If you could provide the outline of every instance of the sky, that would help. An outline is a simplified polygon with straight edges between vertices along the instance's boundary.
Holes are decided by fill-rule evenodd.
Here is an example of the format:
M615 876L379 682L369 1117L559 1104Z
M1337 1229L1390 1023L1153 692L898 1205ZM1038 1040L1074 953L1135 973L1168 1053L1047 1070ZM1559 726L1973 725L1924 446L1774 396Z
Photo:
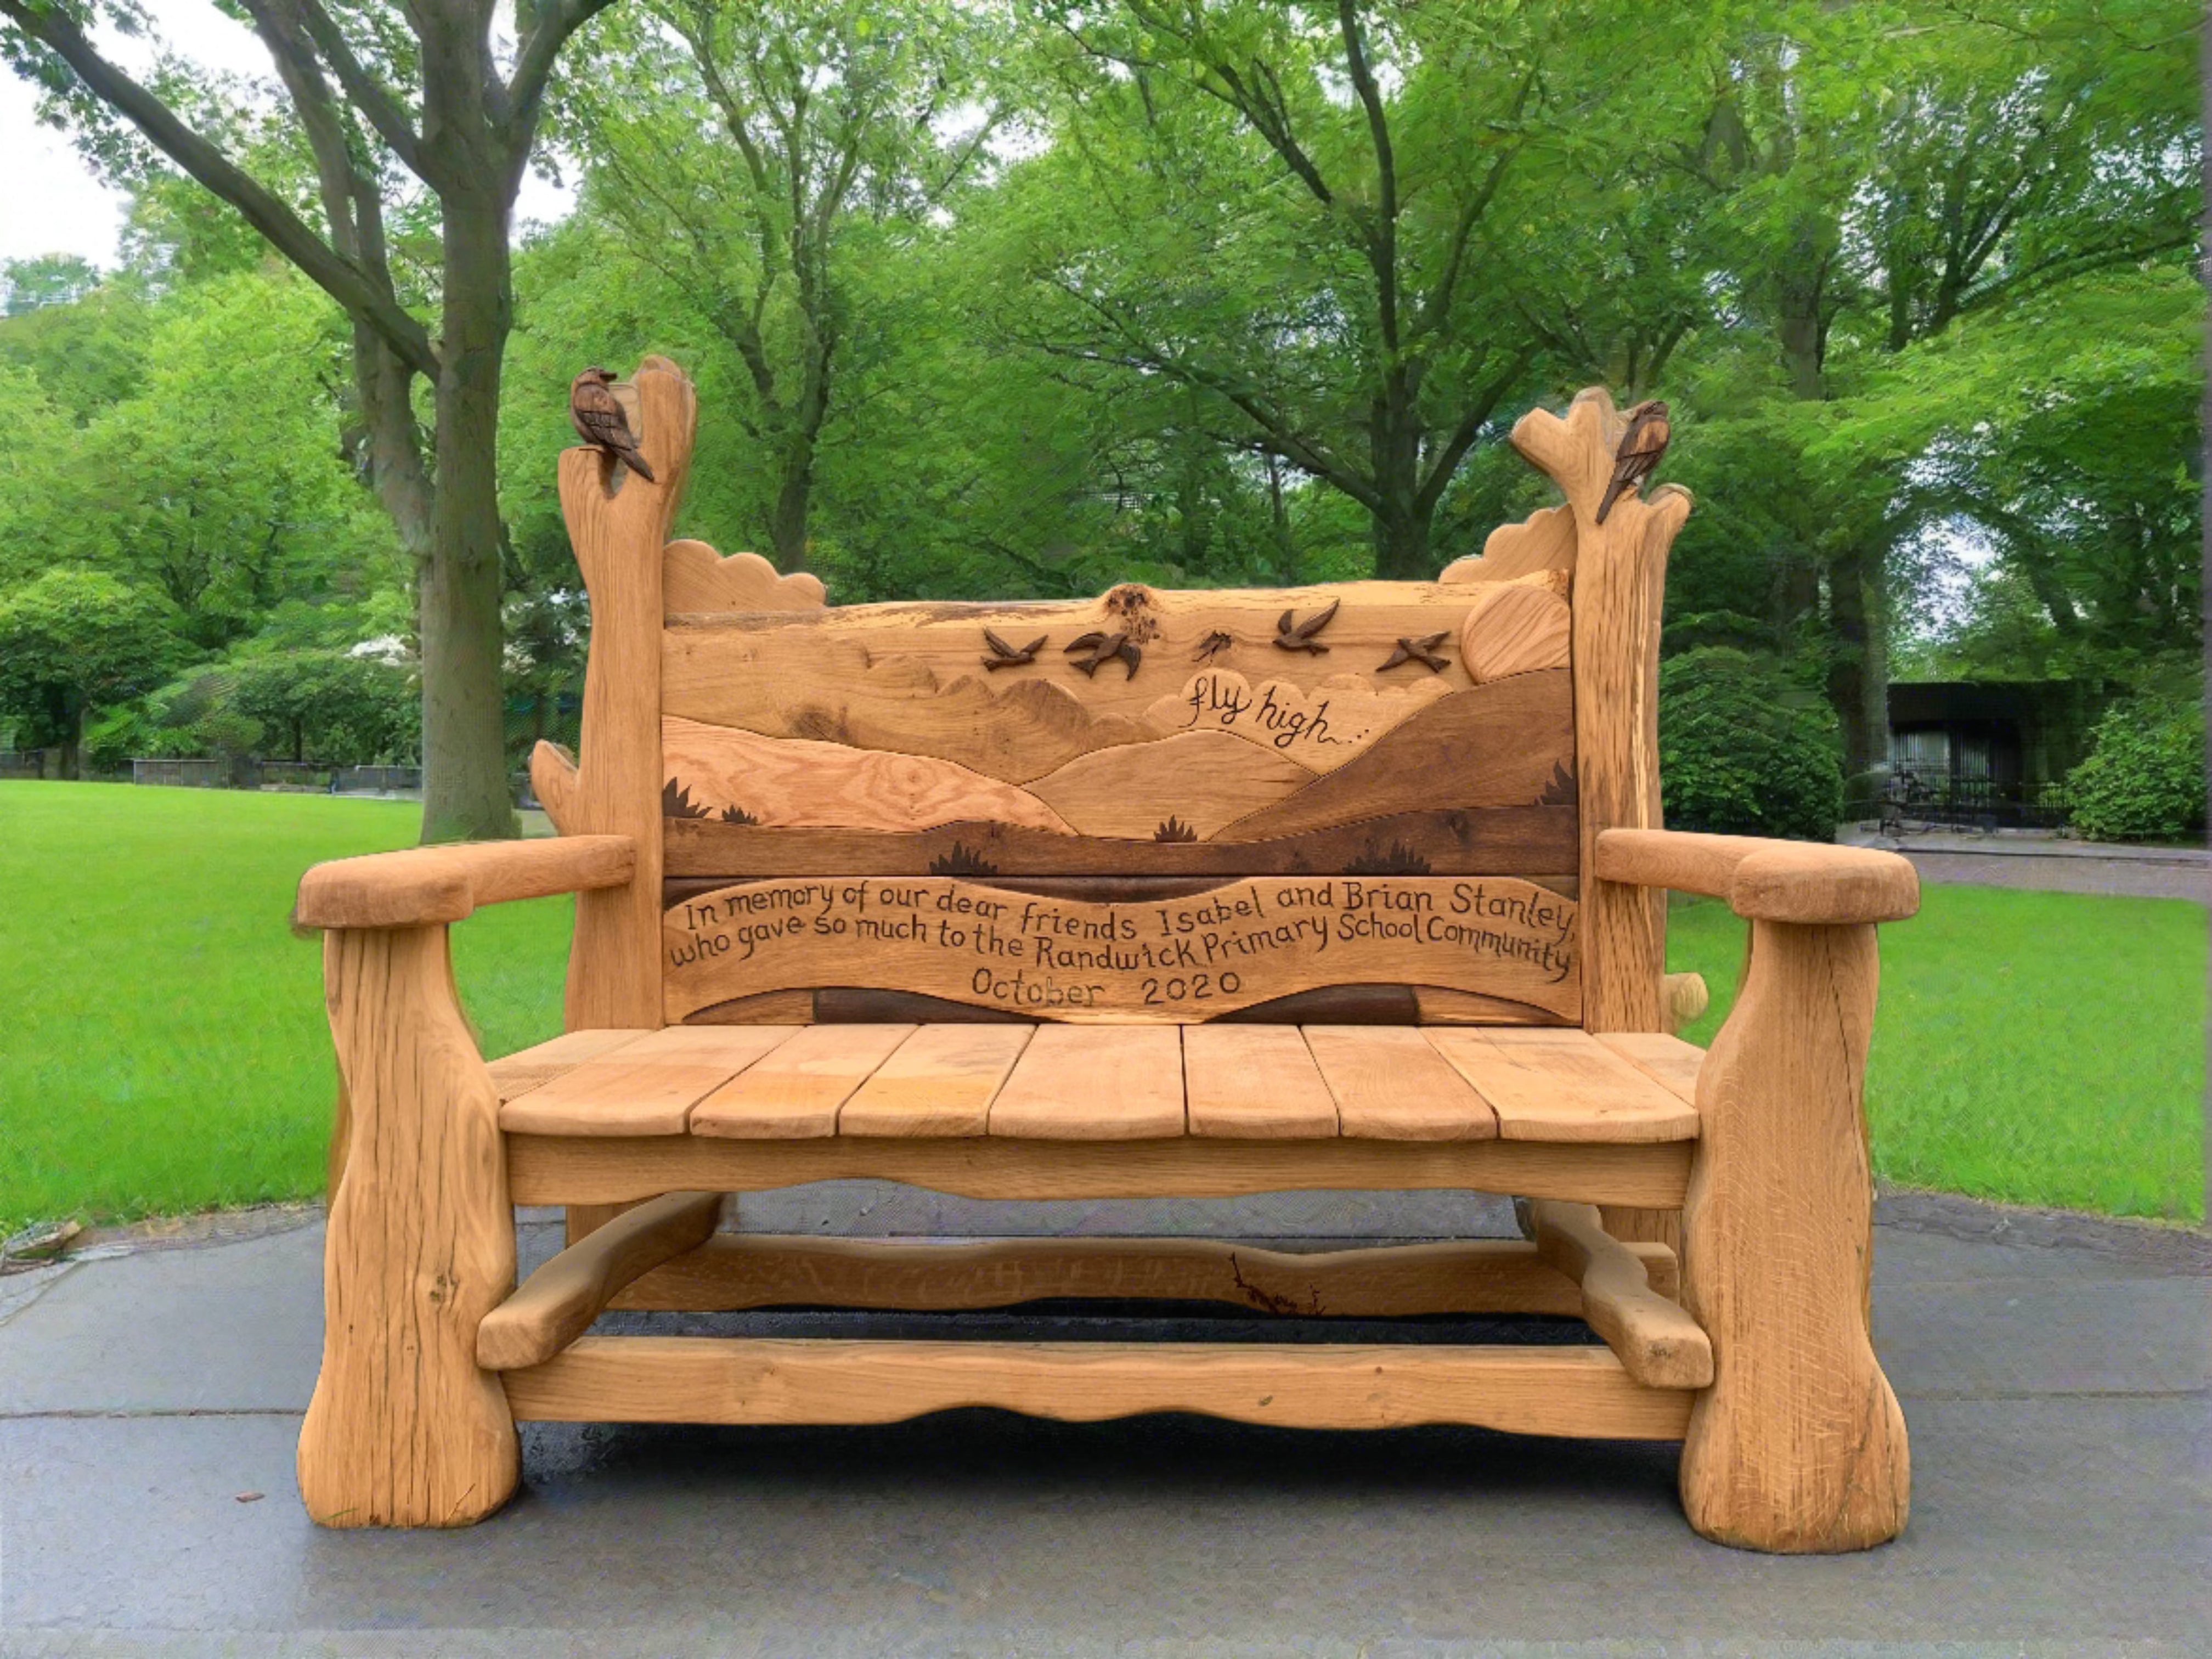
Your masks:
M119 195L106 187L82 161L67 136L37 122L38 91L4 69L0 69L0 260L55 253L73 253L106 267L116 264L125 205ZM180 53L212 69L264 78L271 73L265 51L246 27L222 15L208 0L145 0L145 9L167 41ZM567 193L533 175L526 175L517 206L517 221L558 219L568 209ZM103 33L95 38L128 71L140 74L151 64L145 43Z

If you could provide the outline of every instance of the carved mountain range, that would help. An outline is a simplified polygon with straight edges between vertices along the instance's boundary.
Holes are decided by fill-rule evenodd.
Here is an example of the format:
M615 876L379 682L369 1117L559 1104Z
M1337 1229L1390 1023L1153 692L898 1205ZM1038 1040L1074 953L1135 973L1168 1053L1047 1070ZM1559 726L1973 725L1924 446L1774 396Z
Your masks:
M1077 757L1030 786L1030 791L1083 835L1150 840L1206 841L1224 824L1281 800L1312 781L1314 775L1298 763L1223 731L1196 731L1144 743L1100 750Z

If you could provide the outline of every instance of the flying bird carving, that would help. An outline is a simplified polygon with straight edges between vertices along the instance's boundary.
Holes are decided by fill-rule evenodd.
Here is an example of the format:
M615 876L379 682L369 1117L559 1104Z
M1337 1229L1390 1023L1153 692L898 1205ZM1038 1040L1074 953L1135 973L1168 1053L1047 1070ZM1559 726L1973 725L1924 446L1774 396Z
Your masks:
M1272 642L1278 647L1289 651L1318 654L1327 653L1329 647L1316 637L1331 621L1340 605L1340 600L1333 600L1328 605L1303 623L1296 623L1295 611L1286 610L1279 620L1277 635Z
M612 374L597 366L586 368L572 381L570 404L571 423L585 443L611 455L649 483L655 482L653 473L640 453L622 405L611 392Z
M1443 672L1449 665L1449 659L1438 653L1437 648L1448 638L1448 629L1416 639L1401 635L1391 655L1376 672L1387 672L1407 662L1418 660L1435 672Z
M1611 480L1595 514L1595 522L1601 526L1615 501L1624 493L1637 494L1644 480L1656 469L1668 447L1671 434L1668 407L1664 401L1653 399L1638 404L1630 410L1628 424L1618 449Z
M986 645L994 654L982 659L983 666L988 671L1030 665L1035 662L1036 654L1047 642L1048 636L1040 635L1027 645L1018 649L991 630L987 629L983 630Z
M1193 661L1207 662L1235 645L1234 637L1225 631L1217 629L1208 633L1200 643L1194 653Z
M1133 678L1141 660L1141 650L1131 641L1126 631L1109 634L1096 631L1085 634L1063 648L1066 654L1088 652L1087 655L1072 665L1087 676L1094 677L1097 670L1109 661L1118 659L1124 663L1127 678Z

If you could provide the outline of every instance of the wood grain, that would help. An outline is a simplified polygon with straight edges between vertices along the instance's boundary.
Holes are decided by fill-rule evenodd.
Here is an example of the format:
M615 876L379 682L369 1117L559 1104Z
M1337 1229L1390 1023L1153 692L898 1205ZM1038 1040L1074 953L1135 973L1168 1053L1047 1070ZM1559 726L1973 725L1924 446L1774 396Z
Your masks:
M1500 526L1489 532L1482 555L1462 558L1445 568L1438 580L1446 586L1512 580L1541 571L1560 577L1559 591L1564 598L1575 562L1577 548L1576 520L1572 508L1564 505L1540 509L1519 523Z
M1704 1124L1684 1207L1683 1305L1712 1338L1715 1383L1697 1398L1680 1469L1681 1500L1693 1527L1709 1538L1744 1547L1791 1553L1853 1550L1887 1541L1906 1524L1911 1464L1904 1418L1869 1339L1872 1188L1862 1091L1879 973L1874 926L1820 927L1757 921L1744 987L1698 1074L1698 1106Z
M626 887L579 896L568 969L564 1022L568 1030L662 1024L658 921L661 872L659 716L661 700L662 550L690 468L697 414L696 392L680 370L663 358L647 357L635 376L639 445L659 483L652 485L626 472L617 488L611 458L593 448L569 448L559 459L559 491L562 510L592 606L592 636L583 694L580 760L572 816L578 833L628 835L638 846L635 874Z
M939 1410L987 1406L1062 1420L1094 1421L1167 1410L1282 1426L1381 1429L1451 1421L1510 1431L1612 1438L1673 1439L1682 1435L1689 1395L1637 1385L1604 1349L1212 1344L894 1342L638 1337L584 1339L544 1365L506 1375L508 1395L520 1420L776 1424L859 1424L902 1421Z
M533 745L529 768L532 792L558 835L567 836L582 833L577 799L580 775L574 755L564 746L542 740Z
M1218 733L1295 763L1311 774L1332 771L1358 755L1380 735L1455 687L1454 678L1439 673L1403 684L1378 684L1368 674L1336 674L1309 690L1276 678L1255 684L1231 669L1207 668L1190 676L1181 687L1149 706L1144 718L1148 727L1160 733Z
M889 1057L841 1107L836 1132L850 1135L980 1136L987 1133L990 1106L1036 1029L1029 1024L939 1024L921 1027Z
M1279 802L1311 781L1313 774L1302 765L1221 731L1195 731L1152 742L1099 750L1075 758L1029 786L1029 793L1072 829L1085 836L1155 841L1174 823L1188 840L1210 838L1226 823Z
M724 557L708 544L694 539L668 542L663 551L663 597L665 614L733 612L780 612L821 609L827 595L819 577L804 571L780 576L769 561L753 552L740 552Z
M1463 623L1460 640L1462 659L1471 678L1480 685L1527 672L1567 668L1571 660L1571 612L1566 601L1543 586L1516 582L1487 586Z
M749 1068L698 1102L690 1112L690 1128L694 1136L761 1139L801 1139L836 1134L839 1111L845 1102L917 1029L907 1024L807 1025Z
M1698 1134L1697 1110L1587 1033L1577 1030L1488 1030L1470 1027L1428 1030L1427 1040L1496 1112L1501 1137L1512 1139L1626 1141L1686 1139Z
M1661 1033L1613 1033L1601 1035L1596 1039L1682 1100L1693 1105L1697 1098L1697 1082L1707 1052L1676 1036Z
M1711 1383L1714 1373L1712 1349L1706 1334L1681 1307L1652 1290L1642 1261L1628 1247L1607 1236L1593 1206L1538 1200L1533 1209L1537 1249L1545 1261L1581 1286L1583 1320L1605 1340L1632 1380L1653 1387L1701 1389Z
M981 775L951 762L797 738L780 739L669 716L662 721L661 744L669 788L709 818L735 809L748 821L771 828L807 827L906 831L973 819L1003 822L1053 834L1072 834L1072 827L1028 792Z
M1530 1243L1497 1239L1291 1254L1216 1239L1042 1238L945 1243L726 1233L635 1281L612 1305L628 1309L731 1311L771 1306L820 1306L895 1310L973 1310L1056 1298L1212 1302L1305 1317L1403 1317L1437 1313L1520 1313L1579 1317L1583 1302L1577 1284L1545 1262Z
M1575 807L1571 799L1560 805L1407 811L1378 816L1328 829L1245 842L1166 842L1068 836L974 820L908 835L868 831L768 830L693 819L668 819L663 826L667 871L678 878L901 874L996 876L1234 876L1265 874L1360 874L1516 875L1527 878L1576 877L1581 867Z
M1602 526L1595 521L1626 424L1601 387L1578 394L1564 419L1538 409L1523 416L1512 431L1514 447L1558 483L1574 517L1576 533L1572 655L1580 821L1585 871L1595 869L1596 837L1607 829L1656 827L1661 821L1657 739L1657 665L1660 622L1668 550L1692 506L1688 494L1672 485L1617 501ZM1586 890L1583 942L1589 985L1583 1019L1592 1031L1661 1030L1659 986L1664 969L1664 896L1640 887L1592 880Z
M1304 1028L1309 1047L1338 1106L1341 1133L1347 1138L1402 1140L1474 1140L1496 1138L1498 1121L1490 1108L1431 1048L1417 1028L1313 1025Z
M716 1139L696 1136L599 1139L509 1135L509 1182L517 1204L621 1203L679 1189L764 1190L830 1179L887 1179L968 1197L1000 1199L1224 1197L1283 1190L1462 1189L1662 1208L1680 1207L1693 1142L1558 1145L1504 1140L1413 1141L1334 1139L1304 1142L1178 1137L1149 1141L1050 1141L989 1136L981 1139L843 1137L785 1142Z
M453 990L444 927L334 932L325 938L326 1005L351 1118L343 1175L331 1203L324 1262L325 1329L321 1366L301 1431L296 1467L307 1514L325 1527L465 1525L500 1508L520 1480L519 1445L499 1380L476 1363L475 1330L514 1287L515 1247L496 1087L474 1046Z
M296 925L311 928L385 928L464 921L482 905L628 886L639 864L640 848L628 836L597 835L552 840L514 841L422 847L329 861L314 866L301 878L294 916Z
M1040 1025L990 1107L988 1128L992 1137L1072 1140L1150 1140L1184 1133L1185 1112L1180 1034L1174 1026L1082 1027Z
M1699 893L1725 899L1737 914L1747 918L1810 924L1878 922L1906 919L1917 912L1919 896L1918 874L1909 860L1877 849L1780 840L1650 830L1610 830L1598 839L1594 872L1607 881Z
M727 1000L782 989L866 981L883 989L920 993L1056 1021L1103 1024L1194 1023L1329 983L1412 981L1503 997L1573 1018L1578 1007L1574 901L1528 883L1502 878L1245 878L1186 899L1133 903L1019 896L950 877L735 883L685 902L667 912L665 1013L672 1022Z
M1267 1139L1325 1139L1338 1133L1338 1108L1301 1031L1294 1025L1210 1024L1188 1027L1183 1030L1183 1058L1188 1129L1193 1135Z
M510 1101L574 1069L578 1065L650 1034L643 1030L595 1030L570 1032L489 1062L488 1067L501 1102Z
M476 1334L477 1362L487 1370L503 1370L543 1363L581 1335L621 1290L654 1267L703 1243L716 1230L724 1200L719 1193L673 1193L621 1213L542 1265L515 1293L485 1316Z
M686 1133L694 1104L799 1034L800 1027L757 1026L667 1027L584 1061L539 1087L507 1102L501 1108L500 1126L508 1133L587 1136L680 1135Z

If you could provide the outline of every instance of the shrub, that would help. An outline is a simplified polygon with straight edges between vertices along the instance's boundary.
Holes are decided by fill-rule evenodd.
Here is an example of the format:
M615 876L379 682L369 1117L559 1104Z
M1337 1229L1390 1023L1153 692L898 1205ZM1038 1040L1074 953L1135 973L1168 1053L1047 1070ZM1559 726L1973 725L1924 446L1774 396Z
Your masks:
M1667 826L1681 830L1831 841L1841 811L1842 784L1839 729L1833 713L1816 694L1799 685L1769 661L1729 647L1707 646L1668 658L1660 666L1660 732L1663 808Z
M2201 705L2141 697L2108 710L2097 727L2092 753L2069 776L2074 826L2085 838L2100 841L2177 841L2201 835L2206 823L2205 725Z

